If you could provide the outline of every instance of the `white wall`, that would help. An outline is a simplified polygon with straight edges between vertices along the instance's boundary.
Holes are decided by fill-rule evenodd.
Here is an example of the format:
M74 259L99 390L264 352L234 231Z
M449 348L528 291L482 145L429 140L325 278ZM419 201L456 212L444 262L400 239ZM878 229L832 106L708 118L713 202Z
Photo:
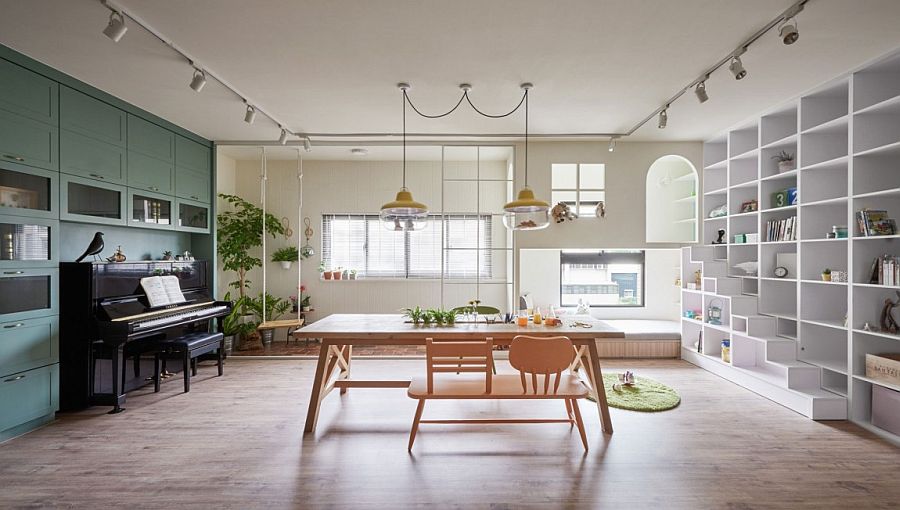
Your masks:
M675 279L679 273L679 249L646 249L645 254L645 274L644 279L645 307L593 307L590 314L601 319L660 319L677 320L680 315L679 299L680 295L679 289L675 284ZM519 284L520 292L529 292L535 306L546 307L550 305L558 306L560 293L560 249L524 249L519 252L521 265Z
M234 194L236 183L236 160L219 152L216 156L216 178L217 194ZM228 290L227 283L235 279L233 275L225 272L220 261L217 265L217 273L216 284L217 288L214 293L217 298L221 298ZM221 211L228 207L226 202L222 199L217 197L216 210Z

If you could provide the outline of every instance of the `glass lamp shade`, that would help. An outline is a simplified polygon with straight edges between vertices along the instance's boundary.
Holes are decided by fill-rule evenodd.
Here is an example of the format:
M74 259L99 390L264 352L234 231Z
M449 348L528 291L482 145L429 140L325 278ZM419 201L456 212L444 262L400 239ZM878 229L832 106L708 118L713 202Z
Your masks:
M549 226L550 222L549 212L550 208L549 204L543 201L536 199L532 190L525 186L518 194L517 199L504 205L504 209L503 222L506 228L513 230L536 230L545 228Z
M428 213L427 205L414 201L411 193L405 188L401 188L394 201L384 204L381 209L380 216L383 225L387 230L398 231L410 231L421 230L427 227Z

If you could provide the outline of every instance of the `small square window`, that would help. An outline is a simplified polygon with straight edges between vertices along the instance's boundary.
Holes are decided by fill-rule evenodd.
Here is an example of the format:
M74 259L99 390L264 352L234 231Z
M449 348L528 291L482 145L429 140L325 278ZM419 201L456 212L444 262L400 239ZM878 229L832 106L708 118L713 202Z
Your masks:
M605 164L551 164L551 199L554 205L561 202L567 205L580 216L590 217L594 215L600 202L605 201Z

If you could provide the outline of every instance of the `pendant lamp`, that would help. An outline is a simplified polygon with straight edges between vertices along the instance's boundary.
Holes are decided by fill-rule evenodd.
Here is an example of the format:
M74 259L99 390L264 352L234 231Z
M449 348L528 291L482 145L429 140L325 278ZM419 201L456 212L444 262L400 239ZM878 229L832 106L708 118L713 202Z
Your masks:
M403 161L402 165L403 173L403 183L394 200L383 205L380 214L380 218L384 227L389 230L400 231L409 231L422 230L427 226L428 210L426 205L414 200L412 194L406 186L406 104L407 100L406 92L409 88L408 83L399 83L398 88L402 91L403 111Z
M504 205L503 223L509 230L536 230L548 227L550 223L549 213L550 207L548 203L536 198L533 191L528 186L528 90L533 87L531 83L525 83L521 86L525 93L525 163L524 186L519 192L516 199Z

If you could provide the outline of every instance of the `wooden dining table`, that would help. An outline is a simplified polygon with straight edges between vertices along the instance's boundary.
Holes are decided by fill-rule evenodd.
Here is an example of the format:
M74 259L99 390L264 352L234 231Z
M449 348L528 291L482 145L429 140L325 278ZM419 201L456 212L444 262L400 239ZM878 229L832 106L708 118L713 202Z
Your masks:
M509 345L516 335L543 336L565 336L571 338L576 350L576 358L569 370L574 374L585 374L582 378L588 386L597 405L603 432L609 434L613 432L596 344L597 338L624 338L624 333L599 320L577 320L563 319L560 326L529 325L525 327L506 323L488 323L482 319L475 323L458 322L453 325L436 326L432 325L412 324L399 314L333 314L293 332L295 338L320 338L322 342L310 396L304 433L313 433L316 428L322 401L336 388L342 395L352 388L404 388L409 386L410 378L391 380L364 380L351 378L352 355L353 345L406 346L425 345L427 337L437 340L472 341L492 338L494 345Z

